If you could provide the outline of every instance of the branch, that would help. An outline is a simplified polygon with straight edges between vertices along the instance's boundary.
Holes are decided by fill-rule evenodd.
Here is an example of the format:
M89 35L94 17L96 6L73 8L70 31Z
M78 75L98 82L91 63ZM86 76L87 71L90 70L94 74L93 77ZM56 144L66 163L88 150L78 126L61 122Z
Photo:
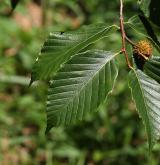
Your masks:
M8 75L0 74L0 83L8 83L21 85L26 86L28 86L30 81L30 78L26 77L19 76L13 75ZM38 85L38 82L34 84L35 86Z
M128 40L128 44L129 42L132 46L136 46L136 44L132 41L126 36L125 38L127 42Z
M126 34L124 29L124 25L123 12L123 0L120 0L120 28L122 39L122 53L124 54L126 61L127 64L129 68L132 68L131 63L130 63L126 49Z

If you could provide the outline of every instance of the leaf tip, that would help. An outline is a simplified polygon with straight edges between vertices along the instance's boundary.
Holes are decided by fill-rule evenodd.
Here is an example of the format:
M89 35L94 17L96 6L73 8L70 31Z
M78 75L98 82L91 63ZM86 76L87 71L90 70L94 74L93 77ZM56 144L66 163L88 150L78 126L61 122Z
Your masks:
M52 127L47 125L45 132L45 135L47 135L51 129Z
M152 140L151 142L149 139L148 143L149 149L149 155L151 155L153 148L155 144L155 141Z
M31 78L31 79L29 83L28 87L32 87L30 86L32 85L34 81L32 77Z
M15 9L20 0L10 0L11 6L12 7L12 11Z

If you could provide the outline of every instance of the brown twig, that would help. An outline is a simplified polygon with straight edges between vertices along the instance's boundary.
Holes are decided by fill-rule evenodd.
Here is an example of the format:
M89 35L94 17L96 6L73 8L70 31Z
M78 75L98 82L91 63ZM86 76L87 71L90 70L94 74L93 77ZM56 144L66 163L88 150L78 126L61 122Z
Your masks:
M136 46L136 44L132 41L126 36L125 35L125 39L133 46Z
M124 28L123 12L123 0L120 0L120 27L122 39L122 51L125 57L126 61L127 64L129 68L132 68L131 64L129 60L127 51L126 50L126 34Z

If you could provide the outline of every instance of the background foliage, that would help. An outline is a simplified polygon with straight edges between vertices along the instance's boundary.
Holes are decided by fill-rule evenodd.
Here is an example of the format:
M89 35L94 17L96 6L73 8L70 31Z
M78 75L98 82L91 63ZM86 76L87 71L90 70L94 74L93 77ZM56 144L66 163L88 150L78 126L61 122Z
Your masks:
M48 0L46 4L40 5L39 1L24 1L19 4L13 14L9 16L10 4L6 1L0 7L0 99L0 165L16 164L30 164L63 165L67 164L72 165L112 164L128 165L129 164L139 164L158 165L160 161L160 154L159 156L160 144L156 145L151 156L148 156L147 149L146 133L144 127L135 110L135 106L131 100L130 91L127 84L125 75L127 71L123 56L119 57L120 65L120 71L116 85L114 90L106 105L100 107L100 110L92 116L87 116L85 122L77 124L68 128L59 127L53 129L46 137L44 133L46 125L45 106L46 84L42 83L37 84L35 83L32 87L28 88L30 78L30 74L33 64L43 42L49 31L55 31L53 30L63 31L75 29L84 24L104 22L109 25L113 24L119 21L119 1L94 0L80 1L76 2L73 0ZM113 49L116 53L121 47L121 40L118 33L114 33L110 38L104 39L95 45L95 47L107 50ZM125 0L125 19L127 20L137 12L138 8L134 0ZM144 36L128 29L128 33L135 41ZM130 46L127 51L131 52Z

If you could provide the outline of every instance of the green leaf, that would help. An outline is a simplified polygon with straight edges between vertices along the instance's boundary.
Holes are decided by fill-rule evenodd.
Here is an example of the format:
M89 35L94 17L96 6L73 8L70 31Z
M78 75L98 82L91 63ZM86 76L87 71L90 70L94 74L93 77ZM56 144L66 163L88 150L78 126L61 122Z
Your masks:
M126 26L132 29L135 34L133 34L133 35L139 39L143 38L142 37L146 38L148 38L152 43L157 50L158 51L160 52L160 43L157 36L156 35L153 29L151 28L153 28L146 18L144 16L138 15L140 16L136 15L132 17L126 22L125 21L125 26ZM142 38L138 38L139 37L140 37Z
M73 56L89 45L102 38L107 36L112 32L118 29L119 28L115 25L107 27L106 24L99 24L95 25L85 26L75 31L61 33L59 32L50 33L50 34L41 51L41 53L37 59L35 64L33 68L31 82L32 82L39 79L49 79L56 73L59 68Z
M138 0L140 7L146 17L150 19L153 23L160 27L160 1L158 0Z
M154 79L159 83L160 83L160 57L156 56L154 56L154 57L150 59L147 61L146 62L144 66L144 69L145 73Z
M10 0L11 5L13 10L14 10L17 5L18 4L20 0Z
M150 7L149 5L150 14L149 18L152 22L160 27L160 1L158 0L151 0Z
M64 125L68 125L77 121L78 120L82 120L87 113L95 111L98 107L105 99L108 94L112 91L118 72L117 66L116 66L114 57L119 53L115 54L110 52L97 50L93 50L82 53L77 54L76 56L71 59L68 63L64 64L63 68L58 72L54 79L50 81L50 87L48 92L47 107L47 126L46 133L54 126Z
M133 17L129 18L129 19L126 23L125 21L125 25L127 25L135 31L137 31L137 33L141 33L141 35L146 35L145 32L145 28L143 26L142 22L140 20L138 15L134 15Z
M158 51L160 50L160 44L158 35L159 33L159 27L158 29L155 25L151 24L152 23L148 20L149 19L142 15L139 15L139 17L142 23L143 23L143 27L144 26L147 33L151 38L154 42L151 42L154 44Z
M133 100L135 101L137 110L140 116L141 117L146 128L147 133L148 137L149 146L150 152L153 147L154 143L160 138L160 86L156 81L149 77L141 71L139 70L134 70L130 72L129 77L129 85L131 89L132 93Z
M149 17L150 14L149 7L151 0L138 0L138 4L140 5L140 8L147 17Z

